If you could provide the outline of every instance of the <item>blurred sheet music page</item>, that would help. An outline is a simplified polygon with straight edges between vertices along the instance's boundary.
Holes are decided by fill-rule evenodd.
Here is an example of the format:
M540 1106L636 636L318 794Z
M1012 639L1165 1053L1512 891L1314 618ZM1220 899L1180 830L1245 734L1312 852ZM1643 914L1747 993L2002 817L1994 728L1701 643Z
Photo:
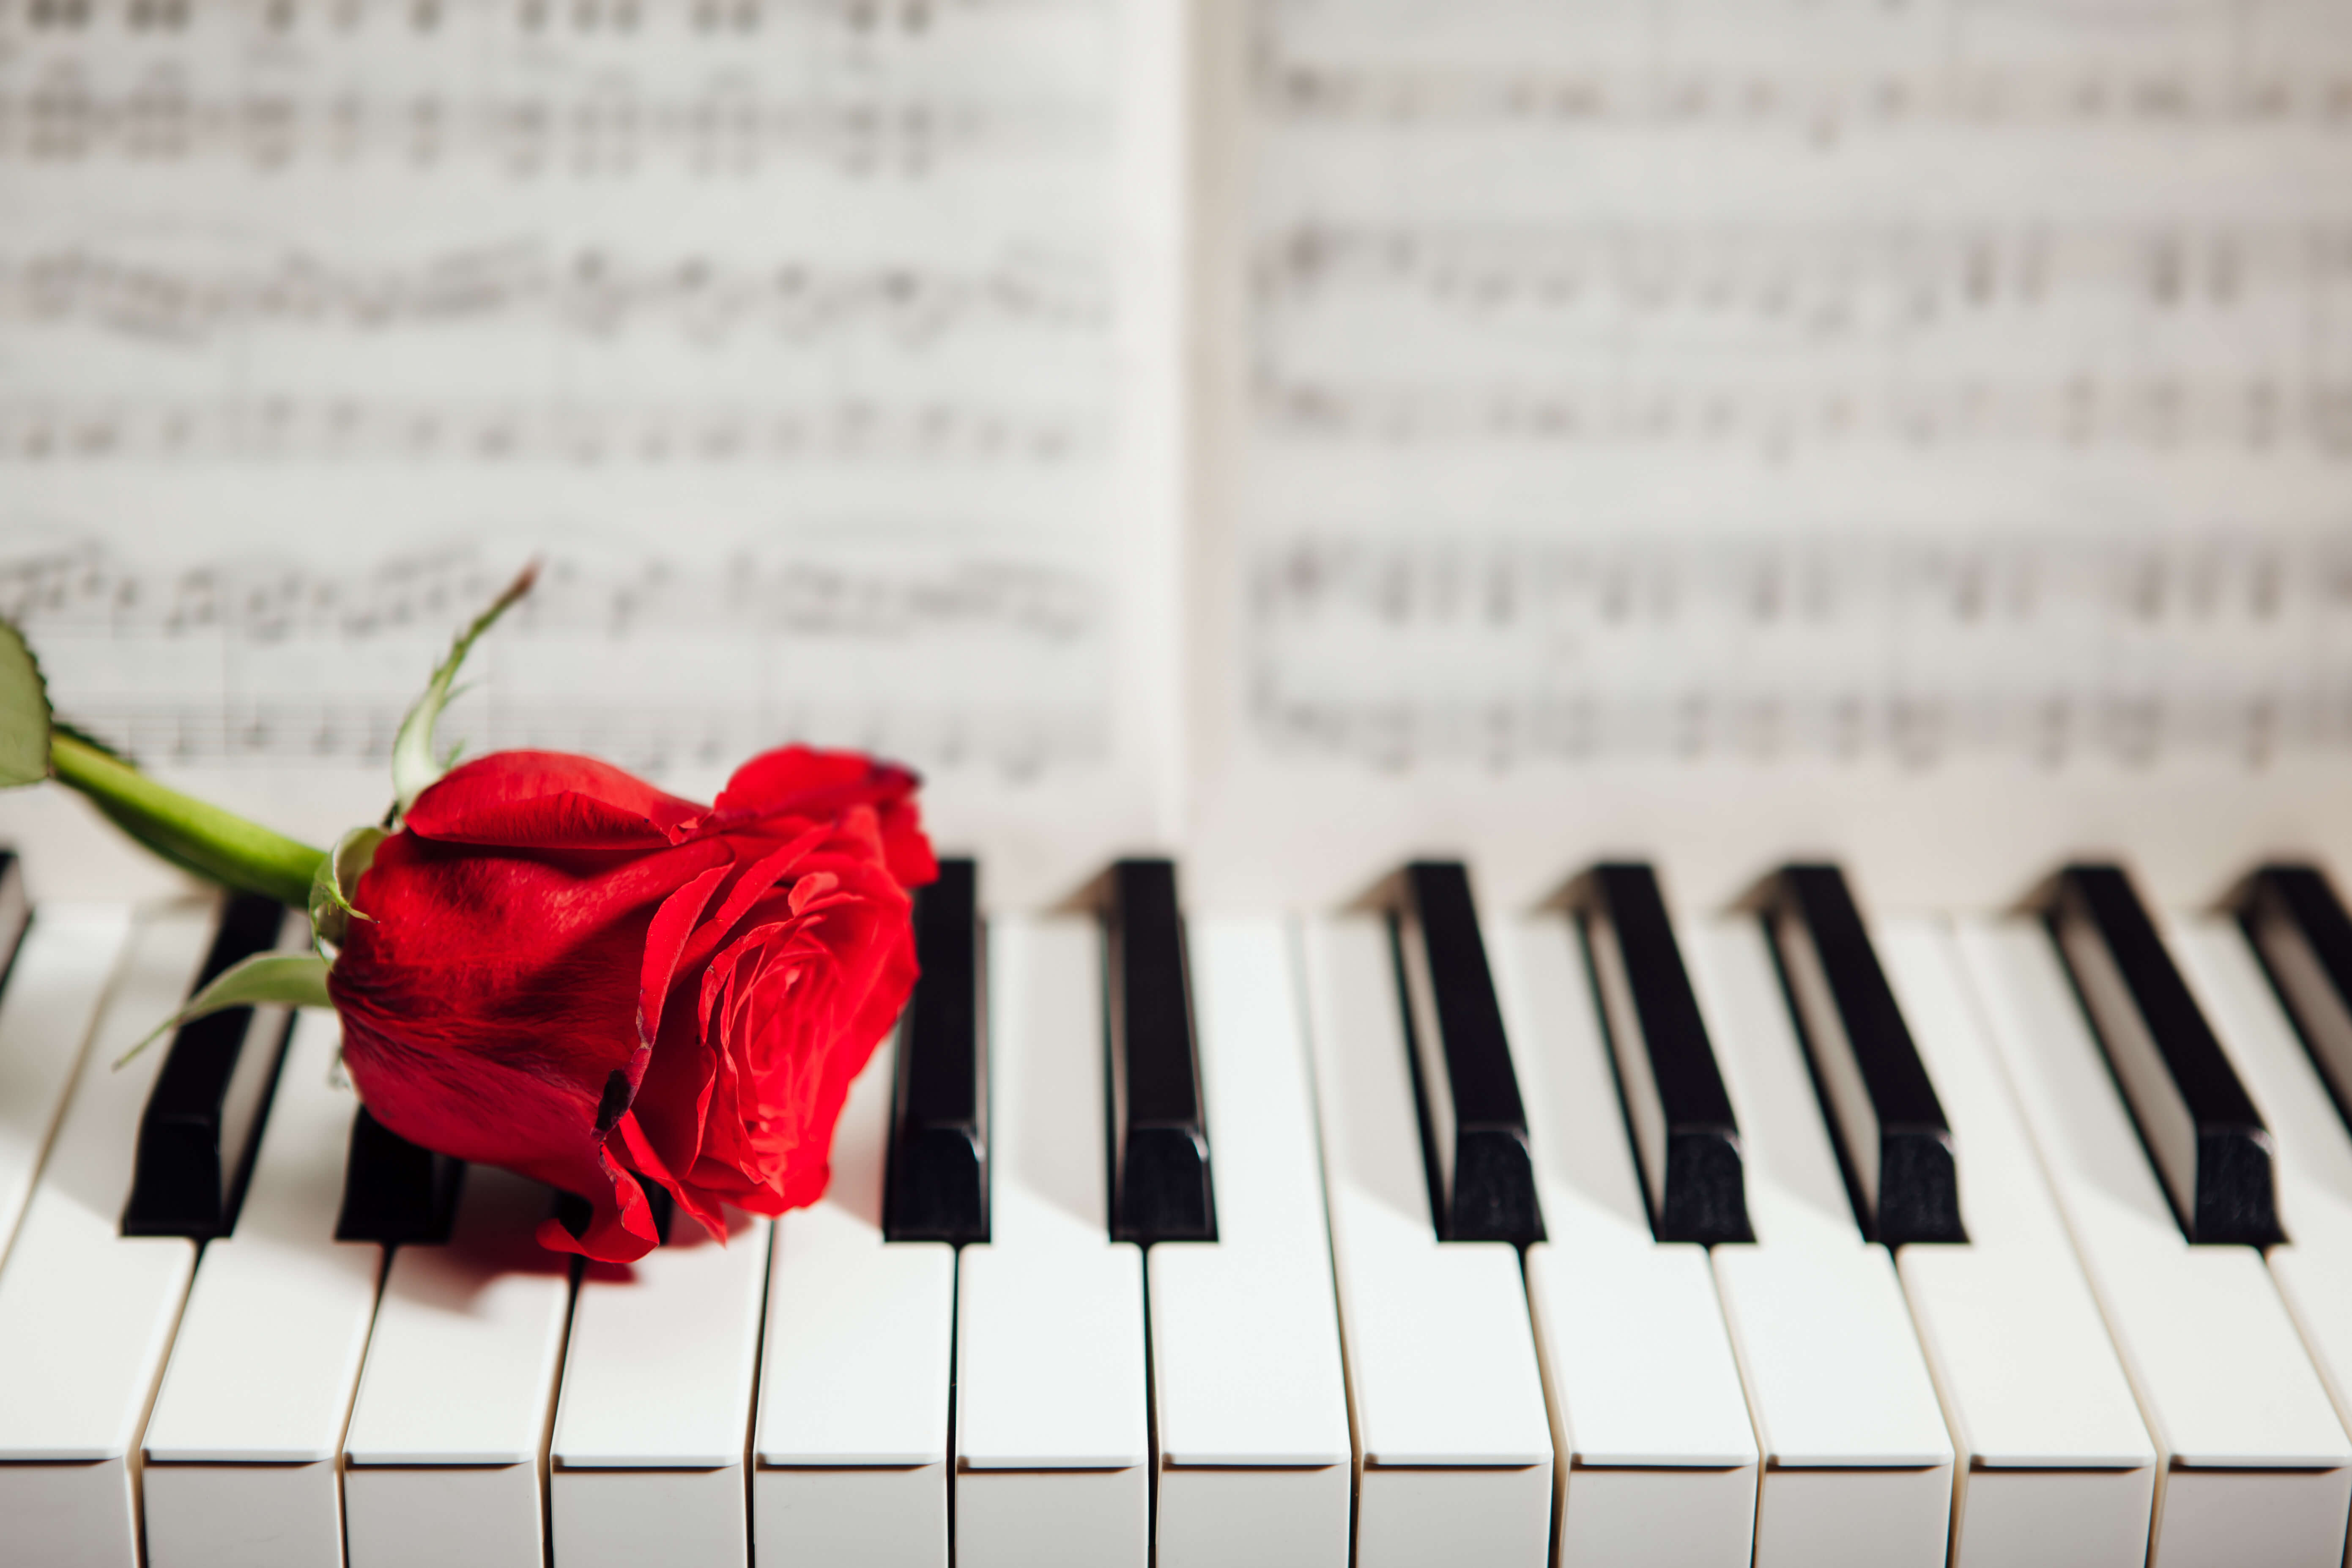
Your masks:
M1219 620L1194 653L1199 819L1243 894L1278 849L1308 899L1339 893L1371 844L1469 845L1494 863L1498 897L1533 898L1577 856L1613 847L1680 849L1709 899L1793 844L1878 851L1906 890L1947 899L2004 896L2050 847L2147 829L2167 888L2193 886L2258 834L2256 800L2345 840L2341 808L2352 734L2352 7L2314 0L1238 0L1213 12L1209 208L1223 216L1208 285L1206 532L1197 558Z
M320 833L381 809L389 736L452 630L529 555L547 559L545 584L489 645L451 728L472 746L586 749L695 793L753 752L792 739L878 749L927 770L943 837L1020 850L1042 887L1071 858L1151 835L1174 704L1117 701L1173 678L1150 539L1171 528L1172 486L1149 473L1160 393L1144 389L1164 283L1131 263L1177 200L1159 177L1177 87L1132 82L1141 26L1109 0L4 0L0 7L0 607L26 619L64 710L154 765L203 774Z
M1203 902L1316 904L1413 849L1466 851L1507 901L1601 848L1655 851L1690 898L1723 897L1768 853L1867 852L1882 898L1993 899L2063 847L2130 841L2162 897L2190 897L2271 834L2352 855L2352 10L2338 0L0 0L0 607L27 618L68 710L141 755L320 835L378 809L390 731L455 623L529 554L548 558L548 585L494 644L454 728L472 744L589 748L696 793L751 751L790 739L878 748L927 769L944 837L990 855L994 897L1050 898L1117 848L1182 847Z

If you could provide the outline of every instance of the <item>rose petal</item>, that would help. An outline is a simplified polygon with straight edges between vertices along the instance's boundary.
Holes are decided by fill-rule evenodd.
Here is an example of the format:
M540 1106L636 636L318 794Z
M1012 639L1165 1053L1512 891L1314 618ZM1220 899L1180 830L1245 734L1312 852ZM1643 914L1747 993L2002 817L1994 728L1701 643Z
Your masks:
M503 751L461 764L424 793L403 818L407 829L429 839L519 848L621 849L661 847L672 842L671 829L703 816L704 807L667 794L596 759L555 752Z
M693 1185L676 1177L646 1136L637 1118L633 1114L623 1117L618 1128L630 1161L670 1192L677 1205L722 1242L726 1235L724 1220L716 1205L709 1202Z
M730 889L728 898L711 920L697 930L681 962L689 970L705 963L732 930L775 885L829 835L826 827L813 827L789 844L754 863Z
M832 817L856 805L903 800L912 794L919 781L910 770L854 752L828 752L795 745L758 754L737 769L714 803L709 824L733 828L774 816Z
M661 1237L637 1176L617 1165L600 1151L599 1161L610 1182L604 1198L589 1195L592 1207L590 1222L577 1238L554 1216L541 1222L534 1235L541 1247L559 1253L577 1253L601 1262L629 1263L643 1258L657 1246Z
M727 872L727 867L715 867L695 879L662 903L649 925L641 972L636 1016L637 1043L625 1071L630 1104L641 1085L657 1038L667 996L695 922ZM610 1128L600 1105L600 1137ZM611 1113L616 1117L629 1107L625 1102Z

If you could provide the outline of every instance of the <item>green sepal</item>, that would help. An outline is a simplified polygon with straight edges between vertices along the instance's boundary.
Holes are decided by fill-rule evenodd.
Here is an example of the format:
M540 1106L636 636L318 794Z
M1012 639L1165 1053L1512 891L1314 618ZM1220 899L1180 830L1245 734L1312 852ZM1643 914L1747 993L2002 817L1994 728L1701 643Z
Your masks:
M268 952L251 956L222 973L178 1012L141 1039L113 1065L119 1069L163 1035L198 1018L234 1007L269 1005L331 1007L332 1004L326 982L331 965L325 959L310 953Z
M453 699L455 678L475 641L491 627L508 608L530 590L539 567L535 562L525 567L505 591L456 638L448 655L435 671L424 693L404 717L392 748L392 767L397 813L404 815L418 796L454 766L457 752L454 748L444 756L436 753L434 731L442 711Z
M45 682L37 659L20 630L11 622L0 619L0 789L35 784L49 776L52 714Z
M346 940L350 920L371 920L352 904L351 895L360 876L367 870L379 846L390 836L383 828L363 826L346 831L320 861L311 885L308 909L312 927L314 951L327 958L326 946L341 947Z

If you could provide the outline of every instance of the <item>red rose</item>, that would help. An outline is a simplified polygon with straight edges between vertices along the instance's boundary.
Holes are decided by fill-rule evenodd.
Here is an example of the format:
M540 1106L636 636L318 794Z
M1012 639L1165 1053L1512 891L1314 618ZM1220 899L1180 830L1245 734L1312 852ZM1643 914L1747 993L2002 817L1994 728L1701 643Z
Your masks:
M539 1232L544 1246L616 1262L643 1257L657 1240L642 1182L667 1188L681 1209L721 1235L720 1204L770 1215L814 1202L826 1187L831 1136L848 1087L899 1012L916 974L908 889L937 874L913 799L914 775L863 757L792 747L746 763L709 808L673 796L591 758L544 752L496 752L458 767L422 794L357 884L354 920L328 984L343 1025L347 1068L372 1113L408 1140L456 1156L519 1171L591 1200L593 1218L577 1240L551 1219Z

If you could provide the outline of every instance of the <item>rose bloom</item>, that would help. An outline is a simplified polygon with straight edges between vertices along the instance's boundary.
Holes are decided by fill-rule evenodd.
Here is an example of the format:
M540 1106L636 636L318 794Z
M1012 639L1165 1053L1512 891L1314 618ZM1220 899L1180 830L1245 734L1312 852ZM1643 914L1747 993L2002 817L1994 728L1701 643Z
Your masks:
M586 757L533 752L496 752L458 767L422 794L357 883L347 941L330 974L349 1072L369 1110L394 1133L442 1152L523 1173L589 1200L593 1215L578 1238L551 1218L539 1231L543 1246L614 1262L642 1258L658 1240L646 1184L658 1185L713 1233L723 1237L722 1203L769 1215L814 1202L825 1189L833 1131L848 1088L901 1009L916 975L908 889L937 875L907 772L861 756L794 747L753 758L706 808Z

